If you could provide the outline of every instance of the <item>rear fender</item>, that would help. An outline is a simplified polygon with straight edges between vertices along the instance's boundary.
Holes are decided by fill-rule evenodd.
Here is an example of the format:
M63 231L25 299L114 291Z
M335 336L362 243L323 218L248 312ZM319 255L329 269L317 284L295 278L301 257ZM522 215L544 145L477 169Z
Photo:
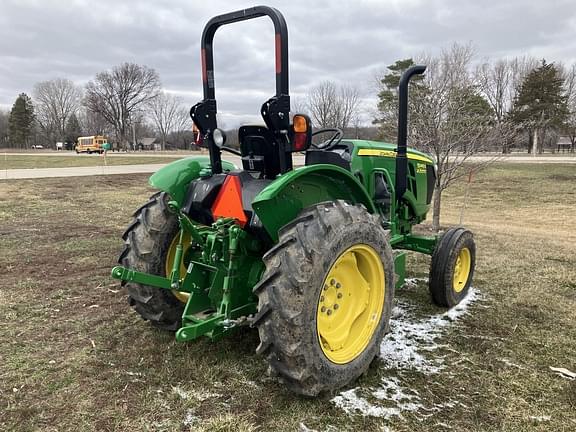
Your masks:
M195 156L177 160L163 167L153 174L149 179L149 184L153 187L169 194L172 200L176 201L180 207L183 205L190 182L199 177L202 170L210 168L210 159L206 156ZM223 172L227 172L236 169L235 165L226 161L222 161Z
M376 212L374 205L368 194L360 182L348 171L334 165L318 164L300 168L282 175L258 194L252 203L252 207L266 230L274 242L278 241L278 233L280 228L292 221L304 209L322 202L338 200L344 200L354 204L363 204L371 214Z

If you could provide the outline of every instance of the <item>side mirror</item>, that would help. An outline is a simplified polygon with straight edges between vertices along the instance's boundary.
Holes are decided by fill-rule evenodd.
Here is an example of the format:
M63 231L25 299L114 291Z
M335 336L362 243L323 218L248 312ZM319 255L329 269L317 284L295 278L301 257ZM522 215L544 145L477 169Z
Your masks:
M297 114L293 116L293 121L291 125L289 135L291 146L291 151L296 152L305 151L310 147L312 138L312 131L310 118L306 115L302 114Z

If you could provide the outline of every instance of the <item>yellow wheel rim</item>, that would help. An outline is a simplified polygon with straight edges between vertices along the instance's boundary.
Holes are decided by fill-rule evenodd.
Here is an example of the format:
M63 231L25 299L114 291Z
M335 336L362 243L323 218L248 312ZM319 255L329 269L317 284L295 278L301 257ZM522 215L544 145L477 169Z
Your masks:
M385 278L383 265L379 255L372 247L362 244L358 244L347 249L338 257L330 269L323 285L319 298L317 310L317 332L321 347L323 352L330 361L337 364L345 364L350 362L360 355L367 347L377 328L383 311L385 291Z
M465 287L470 273L471 265L471 256L470 252L468 248L462 248L459 253L456 262L454 270L453 279L453 288L455 292L460 293Z
M179 231L172 241L168 250L165 265L165 269L166 277L170 277L175 257L176 249L178 244L179 238ZM187 303L190 295L189 293L172 290L172 292L177 299L183 303ZM185 232L183 240L183 248L184 254L192 242L189 234ZM187 269L183 262L181 262L180 267L180 276L184 275Z

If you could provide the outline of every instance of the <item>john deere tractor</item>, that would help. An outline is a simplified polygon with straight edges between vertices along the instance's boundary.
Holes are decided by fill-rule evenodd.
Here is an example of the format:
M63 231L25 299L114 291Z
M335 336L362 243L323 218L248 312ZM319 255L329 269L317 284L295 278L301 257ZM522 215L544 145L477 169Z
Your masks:
M411 77L425 72L425 66L413 66L400 77L398 144L346 139L339 129L313 131L307 115L291 114L288 80L288 41L286 24L281 12L269 7L260 6L214 17L205 25L201 40L203 100L191 108L191 115L210 157L191 157L171 163L150 177L149 183L159 191L134 214L134 219L123 236L125 246L111 275L126 284L131 307L157 327L175 332L177 341L187 342L205 336L215 340L246 324L258 328L260 343L256 351L265 356L272 369L291 390L308 396L343 387L363 374L378 353L390 319L395 288L404 284L406 250L432 255L429 282L430 295L436 304L451 308L462 300L469 290L475 266L475 245L471 232L463 228L450 229L438 238L413 235L413 226L424 221L429 210L436 177L434 161L428 155L406 147L408 85ZM261 106L263 125L241 126L239 132L240 151L227 147L225 133L218 128L212 39L220 26L264 16L271 18L275 29L276 94ZM241 158L242 168L221 159L222 150ZM305 166L294 168L292 155L297 152L305 154Z

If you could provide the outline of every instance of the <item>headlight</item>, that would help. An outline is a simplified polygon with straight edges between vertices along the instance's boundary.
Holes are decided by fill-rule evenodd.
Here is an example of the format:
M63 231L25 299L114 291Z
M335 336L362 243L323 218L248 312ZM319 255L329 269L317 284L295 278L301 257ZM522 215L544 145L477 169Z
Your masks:
M226 136L223 130L217 128L213 131L212 135L213 141L215 145L219 148L220 148L224 145L226 140Z

